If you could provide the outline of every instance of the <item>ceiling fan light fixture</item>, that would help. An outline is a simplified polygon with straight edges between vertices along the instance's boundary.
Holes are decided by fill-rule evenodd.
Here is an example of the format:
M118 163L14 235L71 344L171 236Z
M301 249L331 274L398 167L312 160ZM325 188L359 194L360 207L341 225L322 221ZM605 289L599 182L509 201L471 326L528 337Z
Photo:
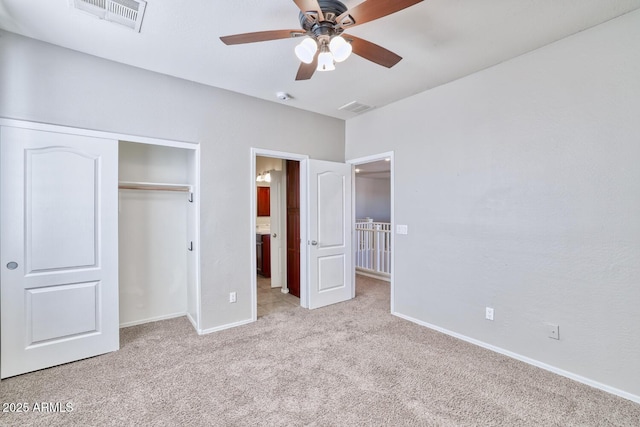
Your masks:
M317 71L330 71L335 70L334 59L332 54L328 51L324 51L319 54L318 58L318 62Z
M329 44L329 49L333 55L333 59L337 62L341 62L345 60L349 57L352 52L352 48L351 44L346 41L343 37L339 36L334 36L331 40Z
M317 67L316 71L330 71L335 70L335 66L334 59L333 55L328 47L328 38L321 41L320 52L318 56Z
M302 42L294 48L296 56L301 61L296 76L296 81L309 80L316 71L327 71L335 69L335 63L346 60L355 48L356 55L379 65L390 68L398 63L402 57L378 45L351 35L345 35L345 38L339 37L346 29L385 17L400 11L423 1L424 0L365 0L350 9L341 0L293 0L299 11L298 16L301 29L284 29L252 32L219 37L225 45L241 44L302 37ZM88 2L122 1L130 2L143 0L68 0Z
M295 47L295 53L298 59L306 64L310 64L313 60L316 52L318 48L316 42L311 38L305 38L302 42Z

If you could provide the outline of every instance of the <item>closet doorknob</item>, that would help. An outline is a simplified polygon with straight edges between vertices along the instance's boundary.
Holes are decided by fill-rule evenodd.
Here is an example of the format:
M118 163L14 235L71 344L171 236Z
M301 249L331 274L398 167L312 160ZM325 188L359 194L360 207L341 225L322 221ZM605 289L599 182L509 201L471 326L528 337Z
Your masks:
M18 263L11 261L13 262L9 262L6 267L10 270L14 270L18 267Z
M311 241L311 245L312 245L316 246L318 243L317 241L313 240Z
M277 234L275 233L273 233L272 236L273 238L277 238Z

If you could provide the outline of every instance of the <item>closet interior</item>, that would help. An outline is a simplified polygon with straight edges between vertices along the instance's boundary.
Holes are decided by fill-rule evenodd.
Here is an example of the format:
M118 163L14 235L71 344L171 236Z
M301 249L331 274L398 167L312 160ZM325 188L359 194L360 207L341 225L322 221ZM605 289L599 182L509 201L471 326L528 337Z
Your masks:
M119 296L120 327L123 327L186 315L198 330L198 311L197 234L196 225L197 221L196 178L196 150L186 148L120 141L119 148Z

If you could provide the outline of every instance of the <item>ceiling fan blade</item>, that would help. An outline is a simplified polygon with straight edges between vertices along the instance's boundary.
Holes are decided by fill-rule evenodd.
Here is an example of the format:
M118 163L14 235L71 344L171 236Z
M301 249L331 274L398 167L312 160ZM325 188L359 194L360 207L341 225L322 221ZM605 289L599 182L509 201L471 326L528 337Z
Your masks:
M317 67L317 62L319 53L317 51L311 63L307 64L303 62L301 63L296 76L296 81L301 80L307 80L311 78L315 71Z
M394 13L423 1L424 0L367 0L341 14L336 19L337 24L344 28L349 28L353 26L362 24Z
M272 30L270 31L266 31L246 33L219 37L221 41L227 45L231 45L266 41L282 39L300 36L306 34L306 32L302 30Z
M309 17L309 12L312 12L312 14L316 14L318 22L324 21L323 13L317 0L294 0L294 2L298 7L301 11L301 12Z
M352 52L366 59L383 66L391 68L403 58L398 55L378 45L363 39L347 34L342 34L342 37L351 42Z

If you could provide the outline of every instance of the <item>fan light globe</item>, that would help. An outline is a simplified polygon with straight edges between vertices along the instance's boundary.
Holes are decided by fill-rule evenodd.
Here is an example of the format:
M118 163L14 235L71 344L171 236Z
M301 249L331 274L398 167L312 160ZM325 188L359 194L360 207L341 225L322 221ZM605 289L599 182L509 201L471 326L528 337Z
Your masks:
M341 62L347 59L350 55L352 51L352 46L345 39L340 36L336 36L330 41L329 48L333 55L333 59L337 62Z
M295 53L298 59L306 64L310 64L313 60L314 57L317 50L317 43L313 39L309 38L305 38L300 44L295 47Z
M333 56L329 51L324 51L319 54L318 58L318 62L317 71L330 71L335 70L334 59L333 61Z

